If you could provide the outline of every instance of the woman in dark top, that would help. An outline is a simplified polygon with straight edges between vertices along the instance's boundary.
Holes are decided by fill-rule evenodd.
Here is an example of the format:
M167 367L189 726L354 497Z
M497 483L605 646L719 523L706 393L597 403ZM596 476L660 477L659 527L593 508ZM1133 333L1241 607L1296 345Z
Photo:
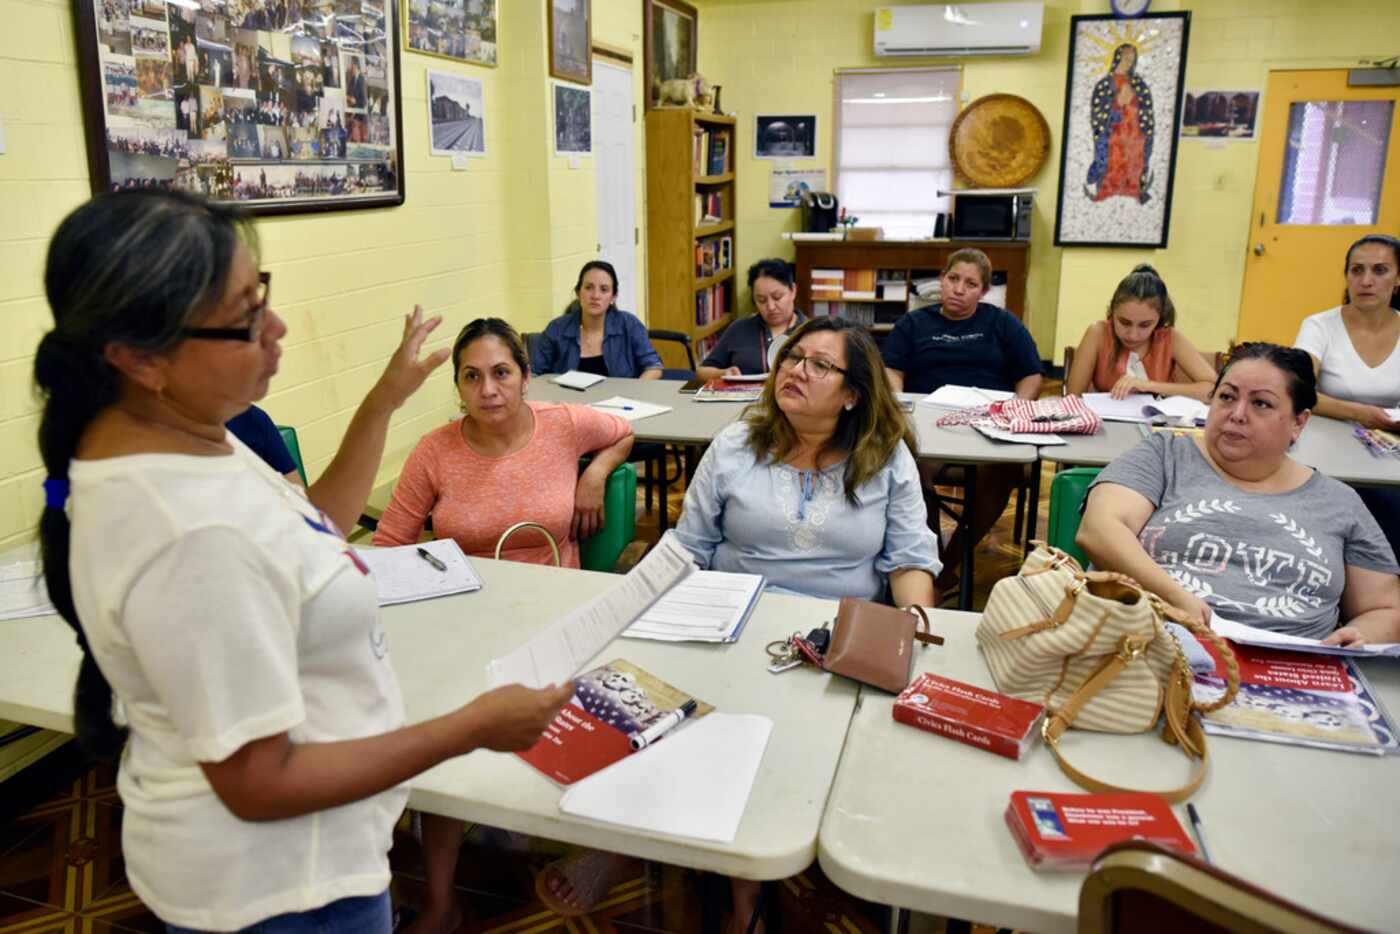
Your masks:
M982 251L968 248L952 253L941 276L941 302L902 316L883 346L883 355L893 390L928 393L948 384L1014 392L1019 398L1034 399L1039 395L1043 379L1041 361L1033 339L1022 323L1007 310L981 301L990 287L991 263ZM1021 465L983 465L978 471L976 497L968 523L974 541L980 541L1001 514L1024 474ZM947 594L956 580L961 555L960 528L941 551L947 560L937 582L938 592ZM962 470L937 461L921 461L921 471L927 486L960 483Z
M534 374L561 373L574 370L614 377L660 379L663 363L649 340L646 328L637 317L616 307L617 277L612 264L602 261L590 261L582 266L575 289L576 298L562 314L551 321L541 336L531 358L531 369Z
M758 261L748 269L747 280L757 313L734 322L724 332L719 342L706 357L695 373L700 379L709 380L728 375L767 373L771 368L770 364L787 338L807 318L793 306L796 294L795 279L792 266L783 259L771 258Z

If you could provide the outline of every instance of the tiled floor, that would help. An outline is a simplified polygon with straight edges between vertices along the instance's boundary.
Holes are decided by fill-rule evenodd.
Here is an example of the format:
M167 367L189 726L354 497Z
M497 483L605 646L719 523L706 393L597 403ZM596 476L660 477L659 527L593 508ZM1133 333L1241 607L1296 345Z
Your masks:
M127 886L120 850L121 806L110 767L83 767L69 745L0 786L0 934L47 934L51 932L162 932L163 927ZM526 852L508 852L485 841L489 835L474 830L465 841L457 881L469 913L459 931L507 934L700 932L719 919L707 916L706 907L729 902L719 880L696 872L658 865L616 887L590 917L569 920L558 917L534 898L534 876L563 850L547 841L534 841ZM802 874L768 887L775 904L769 932L830 932L834 934L875 934L885 929L886 910L842 893L814 865ZM1023 548L1012 540L1013 504L976 551L974 605L983 606L992 583L1019 568ZM415 839L407 831L398 833L391 856L395 901L412 905L421 893L421 864ZM638 539L651 544L658 536L656 514L644 515L639 493ZM916 916L910 930L925 934L944 930L943 920ZM1050 473L1042 481L1039 528L1045 530ZM679 483L670 495L672 522L679 515L682 493ZM622 562L639 557L644 546L634 545Z

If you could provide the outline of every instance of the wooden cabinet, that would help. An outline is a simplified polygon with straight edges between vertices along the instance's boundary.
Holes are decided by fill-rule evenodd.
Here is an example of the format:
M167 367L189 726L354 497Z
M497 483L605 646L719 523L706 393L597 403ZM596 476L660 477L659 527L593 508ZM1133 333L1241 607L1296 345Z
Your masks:
M649 328L680 331L689 335L699 361L706 348L735 317L736 292L734 275L736 198L735 183L736 118L678 109L646 112L648 269L647 286ZM662 342L656 346L668 367L688 366L678 345Z
M1029 244L1024 242L963 242L943 241L844 240L840 241L796 241L797 304L804 311L812 311L814 301L835 301L834 292L814 297L812 287L812 270L873 270L877 274L889 272L902 275L909 294L903 299L889 300L878 297L849 300L875 306L876 319L872 329L878 333L890 330L895 320L907 310L915 280L939 274L950 254L963 247L974 247L983 251L991 261L994 283L1004 276L1006 291L1005 307L1020 319L1024 319Z

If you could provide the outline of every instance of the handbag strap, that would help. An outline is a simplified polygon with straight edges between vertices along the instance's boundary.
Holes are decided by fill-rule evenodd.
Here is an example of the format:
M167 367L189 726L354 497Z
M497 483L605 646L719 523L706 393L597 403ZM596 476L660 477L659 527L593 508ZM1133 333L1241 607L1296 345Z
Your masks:
M502 533L495 547L494 558L499 560L506 541L517 532L528 528L537 530L544 535L550 548L555 566L560 568L561 562L559 548L554 538L547 528L533 521L522 521L511 526Z
M1231 702L1239 690L1240 680L1238 661L1232 648L1226 640L1196 618L1153 595L1153 599L1164 617L1185 627L1194 635L1211 643L1215 648L1217 657L1224 663L1225 669L1226 690L1222 697L1209 704L1200 704L1192 700L1190 708L1203 712L1209 712L1223 708Z
M1058 743L1061 736L1073 723L1079 712L1088 701L1117 677L1129 663L1144 652L1150 638L1129 636L1122 638L1119 652L1109 657L1082 683L1062 706L1048 715L1042 726L1042 735L1061 768L1076 784L1095 792L1123 792L1140 790L1117 786L1094 779L1070 765L1060 752ZM1194 774L1187 784L1177 789L1154 792L1174 803L1183 801L1196 791L1203 780L1208 760L1206 740L1197 718L1189 716L1185 728L1187 742L1178 742L1176 738L1163 734L1168 742L1180 745L1188 758L1194 758L1192 751L1199 751L1199 761Z
M931 633L931 623L924 608L916 604L908 607L908 611L917 616L914 639L922 644L943 645L945 640L940 636Z

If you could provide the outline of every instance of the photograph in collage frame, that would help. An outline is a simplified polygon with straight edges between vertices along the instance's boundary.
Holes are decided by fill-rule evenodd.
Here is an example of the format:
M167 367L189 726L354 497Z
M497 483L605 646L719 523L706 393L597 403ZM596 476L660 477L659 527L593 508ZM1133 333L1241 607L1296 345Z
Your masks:
M255 214L294 213L401 204L404 200L399 72L394 0L189 0L181 5L158 0L80 0L78 22L89 162L94 193L140 187L178 189L238 205Z

